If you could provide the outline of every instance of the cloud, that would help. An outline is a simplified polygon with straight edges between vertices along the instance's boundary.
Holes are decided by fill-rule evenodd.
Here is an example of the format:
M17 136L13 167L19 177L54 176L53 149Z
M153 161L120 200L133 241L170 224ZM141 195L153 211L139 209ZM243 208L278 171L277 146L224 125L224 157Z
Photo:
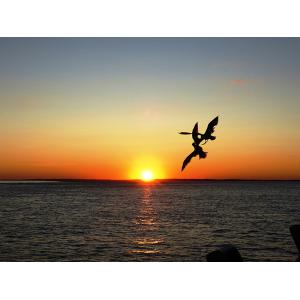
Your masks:
M238 86L245 85L246 84L246 80L240 79L233 79L235 80L231 80L231 84L234 85Z

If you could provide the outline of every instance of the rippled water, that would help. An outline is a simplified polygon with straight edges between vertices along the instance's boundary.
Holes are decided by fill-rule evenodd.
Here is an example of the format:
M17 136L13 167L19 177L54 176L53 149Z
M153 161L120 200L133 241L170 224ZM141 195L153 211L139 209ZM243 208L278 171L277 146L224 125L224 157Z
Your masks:
M76 182L0 183L0 261L205 261L205 255L220 245L230 243L236 245L246 261L292 261L296 259L297 251L289 232L289 226L300 222L300 182L266 181L172 181L147 184L132 182L115 182L100 181L96 182Z

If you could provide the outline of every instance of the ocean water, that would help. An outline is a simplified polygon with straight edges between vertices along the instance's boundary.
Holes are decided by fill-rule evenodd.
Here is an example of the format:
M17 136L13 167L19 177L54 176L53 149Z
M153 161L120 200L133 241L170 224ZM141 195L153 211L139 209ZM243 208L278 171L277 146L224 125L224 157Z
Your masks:
M207 254L221 245L230 243L236 246L246 261L295 261L298 252L289 232L289 225L300 223L300 181L166 181L151 183L112 181L88 181L82 182L0 182L0 261L204 261Z

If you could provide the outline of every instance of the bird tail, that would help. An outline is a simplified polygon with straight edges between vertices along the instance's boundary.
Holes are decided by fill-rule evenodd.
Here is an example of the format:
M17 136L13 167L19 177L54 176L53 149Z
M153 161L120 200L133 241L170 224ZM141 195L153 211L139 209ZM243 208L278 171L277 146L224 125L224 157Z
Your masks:
M200 152L199 153L199 159L202 158L206 158L207 156L207 152L202 151Z

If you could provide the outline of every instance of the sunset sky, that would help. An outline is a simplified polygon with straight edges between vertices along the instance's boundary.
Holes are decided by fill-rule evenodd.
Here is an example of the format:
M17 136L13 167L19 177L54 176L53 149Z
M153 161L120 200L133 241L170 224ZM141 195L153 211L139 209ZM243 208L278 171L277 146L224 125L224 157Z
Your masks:
M124 179L140 178L142 170L152 170L155 178L204 178L221 179L225 178L252 179L300 179L300 39L278 38L111 38L48 38L44 39L24 38L0 38L0 179L57 178ZM217 139L209 142L202 148L209 153L203 161L195 157L182 173L181 166L184 159L193 149L191 136L178 135L178 131L190 131L198 120L200 131L205 131L208 122L218 115L220 120L215 132Z

